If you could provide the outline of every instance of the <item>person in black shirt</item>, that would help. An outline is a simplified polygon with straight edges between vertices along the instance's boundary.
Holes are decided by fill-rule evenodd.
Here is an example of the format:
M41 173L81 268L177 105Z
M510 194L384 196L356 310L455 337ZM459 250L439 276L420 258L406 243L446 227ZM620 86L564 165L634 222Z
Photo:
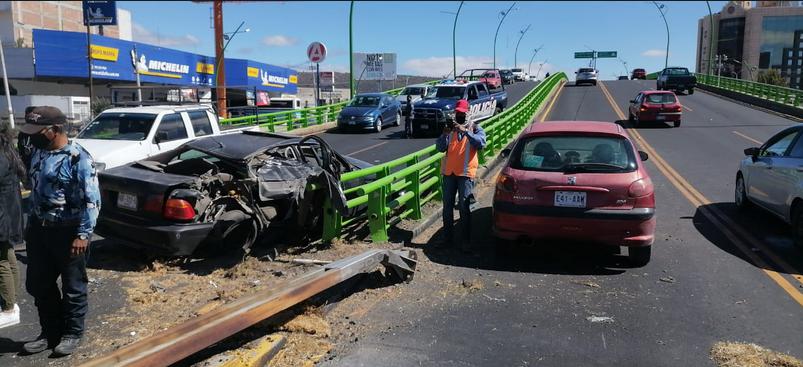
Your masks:
M26 175L25 167L13 145L13 140L10 125L4 125L0 130L0 214L0 266L0 298L2 302L0 306L0 328L20 324L20 312L17 302L17 291L20 286L20 277L13 246L23 242L23 227L20 182Z

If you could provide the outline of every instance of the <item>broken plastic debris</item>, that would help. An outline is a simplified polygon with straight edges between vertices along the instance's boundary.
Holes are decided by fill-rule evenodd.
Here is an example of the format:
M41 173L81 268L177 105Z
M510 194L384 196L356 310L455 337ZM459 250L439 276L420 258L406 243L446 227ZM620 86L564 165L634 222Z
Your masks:
M593 315L586 318L589 321L593 323L613 323L614 321L615 320L611 317L605 316L593 316Z
M659 278L660 281L668 283L674 283L675 281L675 279L671 276L666 276L668 277L663 277Z

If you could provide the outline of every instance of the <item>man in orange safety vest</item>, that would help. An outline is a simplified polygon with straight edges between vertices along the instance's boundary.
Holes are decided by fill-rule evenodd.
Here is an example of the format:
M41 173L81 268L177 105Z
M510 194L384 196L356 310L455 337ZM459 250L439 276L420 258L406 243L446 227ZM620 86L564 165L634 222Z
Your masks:
M460 213L462 238L462 249L467 250L470 242L470 204L478 163L478 151L484 148L486 144L486 136L484 130L479 126L473 123L469 114L469 104L467 100L462 99L456 102L454 122L449 122L436 142L437 150L445 153L441 166L443 189L443 237L442 244L449 244L454 242L454 217L455 195L457 195L457 206Z

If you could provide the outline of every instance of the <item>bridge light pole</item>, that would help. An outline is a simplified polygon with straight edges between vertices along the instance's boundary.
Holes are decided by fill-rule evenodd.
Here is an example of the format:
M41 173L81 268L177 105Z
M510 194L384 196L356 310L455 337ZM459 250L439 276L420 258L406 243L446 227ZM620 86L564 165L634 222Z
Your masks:
M498 25L495 35L494 39L493 52L493 69L496 69L496 45L499 31L503 22L508 14L513 10L513 8L516 4L516 2L514 2L507 11L503 11L499 14L503 16L502 17Z
M352 26L353 12L354 2L353 0L350 2L349 23L349 58L350 68L349 75L350 81L349 85L350 89L349 99L352 99L354 94L354 81L353 74L354 76L353 59L353 37Z
M651 2L654 4L661 15L666 27L667 40L666 45L665 64L665 68L669 67L668 66L668 59L670 39L670 33L667 20L666 21L665 14L665 5L663 4L658 4L657 2L653 1Z
M537 70L536 75L537 77L540 73L541 69L543 66L548 60L544 60L544 61L540 63L538 71Z
M455 14L454 22L453 27L453 78L455 78L455 80L457 75L456 72L456 28L458 17L462 8L464 1L460 1L460 3L457 11Z
M519 38L516 45L514 53L514 68L518 68L517 59L517 51L520 43L524 36L531 26L531 24L524 29L519 32L520 34Z
M713 51L714 29L714 24L713 15L711 9L710 4L708 0L706 0L706 4L708 9L709 15L710 26L709 33L709 47L708 52L707 75L711 75L712 62L714 50Z
M543 46L544 45L542 45L535 49L534 48L534 52L528 65L528 75L531 74L531 66L534 59L537 54Z
M625 70L625 75L627 76L630 72L629 73L629 68L627 66L627 62L620 58L616 58L623 64L623 66Z

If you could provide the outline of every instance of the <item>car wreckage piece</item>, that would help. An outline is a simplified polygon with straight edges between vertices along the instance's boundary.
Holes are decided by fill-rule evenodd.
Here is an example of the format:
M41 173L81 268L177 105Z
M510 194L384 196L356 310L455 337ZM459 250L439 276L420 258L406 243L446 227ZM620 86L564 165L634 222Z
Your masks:
M380 265L389 273L404 281L411 281L417 262L415 252L407 250L390 250L374 249L320 267L284 284L220 307L208 313L189 320L150 337L144 338L104 356L85 363L83 367L118 366L166 366L179 361L263 320L272 316L357 275L372 272Z

